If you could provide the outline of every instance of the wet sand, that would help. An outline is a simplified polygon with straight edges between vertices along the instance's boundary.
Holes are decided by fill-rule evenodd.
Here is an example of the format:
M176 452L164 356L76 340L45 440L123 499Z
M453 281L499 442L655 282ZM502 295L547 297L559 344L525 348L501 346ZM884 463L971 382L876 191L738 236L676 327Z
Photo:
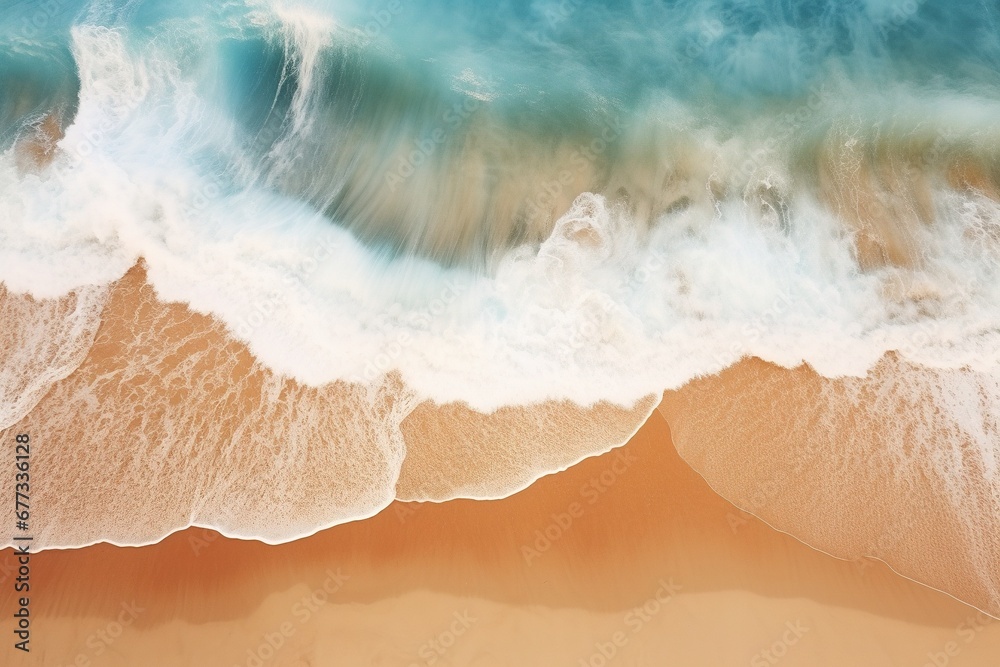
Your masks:
M4 664L21 665L511 665L790 665L994 665L1000 650L1000 625L956 600L894 574L881 562L836 560L774 530L720 498L675 453L664 417L657 412L626 446L541 479L522 492L501 500L393 504L371 519L341 525L279 547L225 538L210 530L191 528L148 547L124 548L102 544L76 550L42 552L32 557L32 652L27 656L6 646ZM11 573L5 569L1 604L11 609Z
M1 440L26 432L43 444L32 453L32 467L46 474L32 479L33 516L37 548L84 546L100 540L122 545L152 544L172 531L194 524L215 526L231 535L280 542L310 534L321 527L374 514L393 499L440 500L457 497L499 498L524 488L545 472L564 469L582 458L627 441L657 405L652 394L629 410L601 403L586 409L561 400L533 406L504 408L488 416L458 405L439 406L419 401L394 373L369 386L339 382L313 387L278 374L261 363L215 319L159 298L139 264L113 285L95 294L39 301L0 290L0 358L12 372L0 378ZM0 476L0 492L14 493L14 476Z
M945 591L991 614L1000 615L1000 496L995 466L1000 430L995 415L998 385L994 375L967 369L934 369L916 365L890 352L862 378L823 378L807 366L787 370L752 357L713 376L696 379L678 391L666 393L659 409L670 425L677 452L722 496L818 549L848 559L874 554L906 576Z

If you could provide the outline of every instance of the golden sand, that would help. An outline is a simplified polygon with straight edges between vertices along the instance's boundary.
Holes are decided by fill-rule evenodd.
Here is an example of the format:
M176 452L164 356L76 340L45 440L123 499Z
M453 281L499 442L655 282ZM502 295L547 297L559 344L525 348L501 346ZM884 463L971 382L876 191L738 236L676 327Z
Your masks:
M597 451L628 440L656 404L653 396L628 409L602 404L587 410L561 401L482 416L462 406L421 405L395 376L375 388L339 382L313 388L281 376L257 362L247 347L230 336L221 324L180 304L160 302L138 266L112 287L97 328L75 327L79 341L50 324L73 310L80 297L41 301L0 292L0 313L11 314L0 336L13 349L24 348L21 379L5 389L21 401L12 408L11 424L0 437L27 432L40 443L31 465L44 472L32 485L38 542L45 546L82 546L99 538L120 544L146 544L193 523L216 526L228 533L279 541L310 533L325 525L371 515L398 496L410 500L503 496L526 486L544 472L562 469ZM66 376L29 393L24 389L63 357ZM0 488L13 494L13 476L3 476ZM75 353L58 355L47 348L61 346ZM45 335L27 336L33 326Z
M1000 652L1000 625L947 596L899 577L878 561L838 561L772 529L721 499L675 455L665 421L656 413L627 446L542 479L521 493L499 501L454 501L438 504L394 503L372 519L339 526L279 547L227 539L209 530L190 528L149 547L129 548L99 545L77 550L42 552L32 558L33 653L8 652L8 665L313 665L580 665L767 665L854 665L922 665L942 656L960 665L993 665ZM3 585L3 606L10 609L10 585ZM601 652L615 655L613 662L602 662Z
M890 353L864 378L824 379L807 367L788 370L750 358L714 376L695 380L677 392L668 392L659 409L671 425L677 450L720 494L817 548L847 559L875 554L903 574L946 591L993 614L1000 614L1000 520L989 448L996 433L990 404L976 405L977 392L983 395L993 378L967 370L934 370L915 366ZM963 401L962 415L950 413L936 395ZM981 434L988 442L978 442L975 421L976 410L981 410Z
M998 627L973 608L859 556L876 553L904 573L994 612L997 565L989 525L989 492L973 488L958 506L923 462L934 458L917 450L908 459L879 438L880 420L919 414L922 399L901 390L942 379L890 356L864 380L831 382L805 369L781 369L754 359L665 395L662 405L627 445L554 474L503 500L391 504L376 515L277 546L225 538L210 530L189 528L148 547L124 548L101 544L74 550L46 551L32 557L33 651L28 655L4 648L10 665L581 665L787 665L994 664L1000 648ZM214 321L176 304L160 303L138 268L110 291L99 331L76 331L89 349L76 370L53 385L12 429L37 436L35 515L56 542L60 532L95 522L110 535L157 534L193 520L227 528L249 522L260 532L308 528L323 510L377 510L392 498L501 495L530 482L536 471L566 468L600 443L621 442L652 408L652 402L627 410L601 404L589 410L558 403L480 415L461 405L410 404L406 390L390 378L378 399L344 384L310 389L272 375ZM73 305L4 295L2 306L57 321ZM676 453L667 420L680 453L724 495L822 550L858 560L837 560L742 512L718 495ZM12 558L7 552L1 587L3 609L13 609ZM394 423L398 439L386 445L372 439ZM15 347L28 339L24 330L0 332ZM874 399L880 395L906 398L895 410ZM942 431L941 445L964 447ZM562 442L556 452L534 442Z

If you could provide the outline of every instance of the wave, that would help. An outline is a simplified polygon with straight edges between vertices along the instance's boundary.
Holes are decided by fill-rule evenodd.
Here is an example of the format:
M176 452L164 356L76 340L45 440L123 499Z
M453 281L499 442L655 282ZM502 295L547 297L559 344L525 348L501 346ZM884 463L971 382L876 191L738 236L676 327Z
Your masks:
M629 438L661 395L753 356L789 368L805 363L830 381L866 383L889 352L927 371L997 376L1000 353L1000 106L998 11L988 3L777 2L517 3L491 8L471 3L228 2L216 5L67 0L39 7L20 5L2 22L0 65L11 92L0 105L0 274L5 351L0 368L0 428L36 428L60 444L40 461L53 475L39 544L145 543L192 522L234 535L280 542L376 512L393 499L497 498ZM969 444L985 462L995 455L995 430ZM102 481L87 492L74 479L80 469ZM997 474L988 464L943 476ZM983 414L997 415L995 393L985 392ZM121 444L92 460L101 443Z

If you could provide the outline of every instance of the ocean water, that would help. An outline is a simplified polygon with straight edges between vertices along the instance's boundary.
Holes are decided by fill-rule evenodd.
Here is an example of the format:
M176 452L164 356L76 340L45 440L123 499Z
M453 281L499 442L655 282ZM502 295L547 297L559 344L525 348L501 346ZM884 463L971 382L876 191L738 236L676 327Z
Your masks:
M141 543L193 522L277 542L377 511L395 496L408 449L406 419L421 405L455 403L494 417L489 427L454 428L483 461L517 460L499 473L443 482L429 457L405 498L498 497L628 438L664 392L753 356L787 367L806 363L826 378L863 378L889 351L931 373L974 373L995 388L1000 351L1000 7L988 0L695 0L691 2L231 0L216 3L107 0L6 1L0 25L0 281L4 285L0 428L26 421L47 432L87 470L87 449L120 441L115 485L146 467L151 479L129 487L135 507L107 504L108 521L81 522L72 505L88 497L67 471L50 491L47 544ZM987 463L998 450L996 391L972 412L949 392L920 418L957 424ZM578 419L504 417L545 402L603 409L608 420L582 431ZM155 301L160 329L116 328L103 319L111 303L140 320ZM151 289L128 298L119 281L140 262ZM96 346L113 362L71 375ZM290 494L296 498L275 521L268 508ZM996 490L995 464L975 469ZM306 469L312 477L305 491L288 481ZM196 474L238 461L238 473ZM894 383L892 392L920 391L920 383ZM138 398L160 407L134 415Z

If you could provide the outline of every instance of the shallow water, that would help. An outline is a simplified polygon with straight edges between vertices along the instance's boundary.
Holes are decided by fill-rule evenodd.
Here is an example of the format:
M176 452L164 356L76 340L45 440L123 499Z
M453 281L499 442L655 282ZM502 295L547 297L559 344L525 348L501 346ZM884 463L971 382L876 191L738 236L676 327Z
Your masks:
M18 2L0 23L0 280L3 284L0 427L49 433L43 461L54 474L42 489L40 546L149 542L194 522L234 535L281 542L377 512L399 494L403 499L496 498L629 439L662 394L752 356L789 368L805 362L830 383L817 398L832 411L900 405L915 419L879 421L885 444L919 451L954 522L970 535L970 574L993 587L994 543L987 539L997 504L997 376L1000 357L1000 10L991 2L671 2L477 4L437 1L180 3L57 0L43 5ZM910 479L913 457L882 448L869 459L877 475ZM705 474L749 502L752 490L733 482L735 463ZM812 436L806 422L781 441L787 448ZM771 507L775 523L795 525L794 511ZM436 443L426 461L407 456L427 439ZM838 490L864 476L848 464ZM85 487L74 480L81 469L102 482ZM840 470L850 458L830 454L824 463ZM450 436L467 444L462 465ZM900 365L875 365L893 351ZM121 445L95 459L108 441Z

